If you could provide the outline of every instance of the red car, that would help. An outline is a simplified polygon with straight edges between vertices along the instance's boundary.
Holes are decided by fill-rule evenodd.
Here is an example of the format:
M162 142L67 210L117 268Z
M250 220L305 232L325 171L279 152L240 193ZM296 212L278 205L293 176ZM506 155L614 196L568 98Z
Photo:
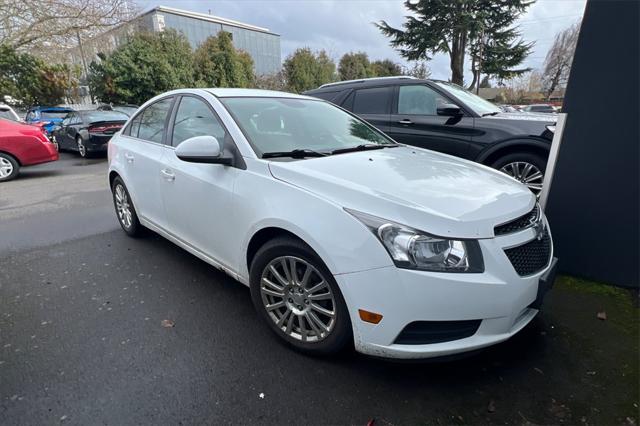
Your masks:
M48 138L44 132L43 128L35 126L0 118L0 182L8 181L16 177L19 171L20 167L29 166L58 160L58 154L57 147Z

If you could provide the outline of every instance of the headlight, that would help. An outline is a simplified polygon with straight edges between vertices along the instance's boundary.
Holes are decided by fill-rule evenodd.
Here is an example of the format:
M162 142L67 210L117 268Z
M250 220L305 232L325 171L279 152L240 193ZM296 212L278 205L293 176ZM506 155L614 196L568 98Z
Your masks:
M378 238L390 255L397 267L409 269L415 269L442 272L456 272L479 273L485 271L480 247L477 240L454 240L430 235L421 231L374 216L345 208L345 210L365 225Z

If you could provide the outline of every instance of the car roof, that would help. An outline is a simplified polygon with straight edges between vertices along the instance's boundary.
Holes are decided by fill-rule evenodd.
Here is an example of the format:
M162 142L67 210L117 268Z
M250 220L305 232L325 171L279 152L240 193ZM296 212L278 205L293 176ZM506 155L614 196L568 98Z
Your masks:
M361 88L387 86L401 84L422 84L432 82L440 82L440 80L420 79L409 76L395 76L391 77L382 77L366 78L355 80L350 80L324 84L318 88L302 92L311 95L316 93L333 92L354 88Z
M278 91L255 89L229 88L209 88L205 90L217 97L255 97L284 98L307 99L315 99L307 96L291 93Z
M31 109L35 111L54 112L70 112L74 111L74 109L66 107L45 107L40 106L36 107L34 107Z

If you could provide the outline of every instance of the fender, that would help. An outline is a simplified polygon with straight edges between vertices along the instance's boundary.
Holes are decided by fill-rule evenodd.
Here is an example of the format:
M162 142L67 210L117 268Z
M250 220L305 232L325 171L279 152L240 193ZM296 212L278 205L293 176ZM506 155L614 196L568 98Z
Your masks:
M530 147L543 150L548 153L550 151L551 141L538 137L523 137L519 138L505 140L491 145L480 152L475 161L480 163L484 163L486 159L496 152L503 149L517 146L526 147Z

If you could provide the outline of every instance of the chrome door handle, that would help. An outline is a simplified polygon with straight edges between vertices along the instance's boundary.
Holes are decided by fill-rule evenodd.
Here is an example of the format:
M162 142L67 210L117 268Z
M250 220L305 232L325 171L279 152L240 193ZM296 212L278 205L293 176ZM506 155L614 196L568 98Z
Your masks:
M133 163L134 159L134 156L132 154L126 153L125 152L124 156L127 162L129 163Z
M165 180L170 181L170 182L175 180L175 174L169 170L167 169L162 169L161 172L162 175Z
M403 119L397 122L400 124L406 125L410 125L414 123L411 120L407 119Z

